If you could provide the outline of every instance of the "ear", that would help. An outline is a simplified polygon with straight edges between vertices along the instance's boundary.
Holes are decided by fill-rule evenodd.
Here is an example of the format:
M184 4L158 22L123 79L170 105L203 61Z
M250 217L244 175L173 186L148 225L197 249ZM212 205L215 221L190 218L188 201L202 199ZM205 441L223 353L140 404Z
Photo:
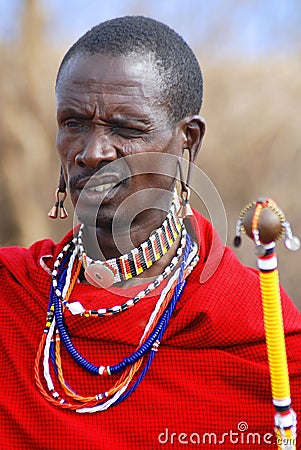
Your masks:
M206 126L203 117L199 115L192 116L188 116L181 121L181 130L183 134L184 139L183 146L183 150L187 149L189 153L189 158L190 162L194 162L200 150L202 142L203 137L205 133Z

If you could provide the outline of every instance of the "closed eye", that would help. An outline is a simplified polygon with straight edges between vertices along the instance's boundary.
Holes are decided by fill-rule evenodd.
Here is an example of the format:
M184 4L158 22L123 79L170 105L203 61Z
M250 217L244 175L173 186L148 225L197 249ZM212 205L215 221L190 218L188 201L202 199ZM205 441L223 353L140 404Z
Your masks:
M126 138L136 138L140 137L145 134L145 130L140 130L142 129L127 127L115 126L113 127L112 128L112 132Z

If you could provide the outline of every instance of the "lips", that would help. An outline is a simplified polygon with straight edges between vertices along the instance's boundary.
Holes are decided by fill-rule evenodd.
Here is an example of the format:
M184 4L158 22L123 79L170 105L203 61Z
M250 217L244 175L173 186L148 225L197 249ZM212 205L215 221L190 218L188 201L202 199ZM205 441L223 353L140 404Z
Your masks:
M87 176L81 179L77 179L75 183L73 181L73 192L76 193L76 207L77 211L81 211L81 216L86 208L98 209L102 205L106 205L111 204L123 185L123 179L120 174L106 172L105 174L96 174L89 177Z
M100 193L104 191L108 190L115 187L116 185L116 183L103 183L105 184L100 184L95 186L87 187L84 188L89 192L100 192Z
M72 183L74 188L78 190L96 191L101 192L107 189L114 187L122 181L122 178L117 174L107 174L109 173L99 176L96 174L90 177L86 177L77 181L76 183Z

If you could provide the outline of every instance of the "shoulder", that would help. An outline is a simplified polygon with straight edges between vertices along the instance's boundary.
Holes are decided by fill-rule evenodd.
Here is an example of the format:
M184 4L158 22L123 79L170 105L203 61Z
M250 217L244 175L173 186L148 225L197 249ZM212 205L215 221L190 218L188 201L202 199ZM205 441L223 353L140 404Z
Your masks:
M0 268L3 276L4 272L12 274L14 278L15 278L21 282L24 277L29 278L27 277L39 276L40 273L50 275L53 267L54 259L66 242L72 238L72 230L57 244L50 239L45 239L37 241L27 248L16 246L4 247L0 249Z
M39 264L40 259L44 256L52 257L54 253L56 245L52 240L48 239L43 239L45 240L38 241L33 244L28 248L17 246L4 247L0 249L0 267L6 267L8 271L19 269L23 266L30 264Z

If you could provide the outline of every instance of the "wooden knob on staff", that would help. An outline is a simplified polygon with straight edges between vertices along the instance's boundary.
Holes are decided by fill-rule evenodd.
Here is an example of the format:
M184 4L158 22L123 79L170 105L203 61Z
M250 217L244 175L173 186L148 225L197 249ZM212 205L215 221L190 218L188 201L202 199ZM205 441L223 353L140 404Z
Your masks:
M284 233L284 228L281 222L280 216L275 212L267 207L262 207L258 215L257 222L256 223L259 235L259 239L262 244L268 244L279 239ZM245 214L242 221L242 225L246 234L252 239L254 238L252 228L252 223L254 226L254 216L256 209L256 205L249 209Z
M247 234L255 243L258 246L266 245L276 241L284 235L286 235L285 244L288 249L293 250L298 250L300 247L300 242L298 238L293 235L289 222L286 221L284 214L272 199L258 199L258 200L250 203L243 208L238 219L236 227L236 235L234 240L234 244L237 248L241 242L240 232L241 230Z

